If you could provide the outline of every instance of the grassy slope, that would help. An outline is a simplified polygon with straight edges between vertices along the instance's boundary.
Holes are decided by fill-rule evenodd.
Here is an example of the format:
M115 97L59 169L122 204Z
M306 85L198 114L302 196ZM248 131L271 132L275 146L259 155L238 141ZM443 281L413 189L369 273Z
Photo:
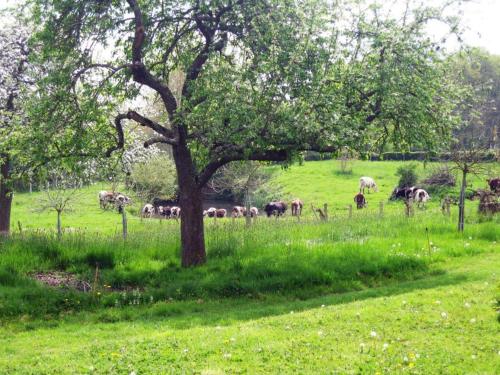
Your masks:
M398 252L399 246L411 257L425 256L425 226L431 229L431 238L440 249L429 270L446 270L445 274L402 283L374 281L379 287L343 294L304 299L306 294L300 293L301 301L273 294L250 299L226 299L206 298L202 301L160 302L146 306L101 309L93 312L65 312L55 319L53 314L41 320L23 316L2 323L0 330L0 373L116 373L199 372L203 373L250 372L297 372L326 373L335 370L341 373L386 373L405 370L417 373L494 373L499 371L499 328L491 302L499 293L497 271L500 265L498 219L485 224L478 222L475 212L477 203L468 203L469 218L464 237L457 235L454 229L455 216L448 220L440 215L437 201L408 221L403 216L401 203L386 204L387 217L381 221L377 218L378 200L386 200L397 180L393 173L399 163L355 162L352 176L338 175L336 161L325 161L296 166L276 175L276 181L284 186L288 195L301 197L307 205L328 202L335 217L331 223L318 225L267 222L262 219L251 235L258 249L241 240L242 228L232 228L229 220L220 228L208 223L207 234L209 252L225 251L234 246L242 271L234 271L231 258L212 259L207 269L198 273L182 273L174 278L184 280L204 278L210 285L220 280L210 280L211 275L224 274L231 280L232 272L263 269L273 272L290 270L290 264L305 266L292 271L300 278L317 268L331 267L318 263L324 253L334 268L351 267L350 263L335 262L335 254L348 249L373 256L372 251ZM177 264L177 224L139 219L130 214L130 232L140 234L136 241L146 241L134 248L117 249L117 272L128 277L160 269L169 281L170 263ZM96 185L83 190L76 203L74 212L64 216L64 226L101 232L107 235L120 232L120 216L112 212L102 212L97 205L97 191L107 187ZM21 221L23 228L52 228L55 218L52 213L32 213L40 194L17 194L14 203L13 222ZM1 254L0 264L26 272L34 267L44 269L53 267L51 260L22 245ZM370 209L356 213L352 222L346 221L345 205L350 204L361 175L369 175L377 179L381 192L369 196ZM63 255L73 259L86 253L87 249L76 246L64 250ZM257 286L280 281L265 277L254 282ZM116 245L112 242L94 245L110 250ZM350 273L348 282L357 285L359 277ZM482 179L474 179L474 187L485 187ZM286 281L294 284L292 272L288 272ZM342 290L343 286L332 285L328 290ZM6 302L0 290L0 307ZM382 261L373 268L387 267ZM369 337L372 330L378 334L376 338ZM447 319L441 318L441 312L447 312ZM169 248L165 254L161 241ZM389 344L387 351L382 350L385 342ZM312 260L316 266L308 270ZM307 210L306 217L313 215Z
M111 323L96 323L87 315L62 323L56 321L34 331L21 329L19 325L0 328L0 367L3 373L27 374L90 373L108 374L183 373L221 374L226 373L398 373L433 374L437 373L460 374L494 374L500 372L500 330L492 304L497 288L500 259L496 253L466 259L460 258L448 263L449 274L387 287L340 295L331 295L304 301L289 301L277 298L260 301L231 300L194 303L175 302L158 304L152 309L131 308L130 321ZM134 317L140 311L142 316Z
M337 173L339 169L338 161L309 162L293 166L285 170L275 168L277 172L274 182L284 187L285 196L290 197L298 196L306 203L305 217L313 217L310 208L311 203L317 206L328 202L333 214L347 215L346 205L353 204L353 198L359 188L359 177L367 175L373 177L379 185L380 192L367 195L368 211L373 213L377 212L380 200L386 202L398 180L395 174L397 168L403 162L380 162L358 161L354 162L352 175L342 175ZM99 210L97 195L100 190L109 189L107 185L100 183L80 190L73 204L73 211L63 215L63 226L68 228L119 234L121 230L121 218L116 212ZM51 212L38 213L34 211L43 195L39 193L28 194L24 193L15 195L13 206L12 224L16 230L20 221L23 228L33 229L38 228L54 229L56 220L55 213ZM156 221L140 221L136 214L139 209L140 203L136 201L131 211L136 215L129 215L130 231L155 230ZM483 178L471 176L470 181L473 188L486 188L486 183ZM388 203L385 210L402 212L402 204ZM426 172L423 167L423 163L418 163L418 171L421 176L425 176ZM439 199L435 199L428 205L436 210L439 205ZM492 175L500 173L500 165L492 165L488 166L496 171ZM469 208L474 212L476 203L468 203ZM432 169L432 164L427 164L427 170Z

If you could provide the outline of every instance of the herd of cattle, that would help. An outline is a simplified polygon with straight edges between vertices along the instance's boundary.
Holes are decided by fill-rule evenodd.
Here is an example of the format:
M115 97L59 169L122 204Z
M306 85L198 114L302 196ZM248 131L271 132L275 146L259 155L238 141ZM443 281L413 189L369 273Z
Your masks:
M141 211L142 218L150 218L156 216L168 219L176 219L180 218L181 210L176 200L155 198L151 203L145 204ZM203 211L203 216L211 218L224 218L230 216L233 218L248 217L254 218L259 215L259 211L257 207L250 207L247 211L247 208L242 206L234 206L229 214L227 209L211 207ZM427 192L420 187L412 186L413 187L395 188L390 198L392 200L402 199L416 203L418 207L423 207L431 198ZM116 207L120 213L124 205L131 204L131 199L122 193L102 191L99 194L99 199L100 207L105 209L111 206ZM358 209L366 208L367 204L365 196L365 188L370 194L370 189L378 193L378 188L373 178L369 177L360 177L359 193L355 195L354 200ZM264 211L268 217L274 216L278 217L284 215L288 208L288 204L283 201L273 201L265 204ZM299 199L293 199L290 204L292 216L300 216L304 206L303 202ZM500 193L500 177L488 180L488 181L492 193Z

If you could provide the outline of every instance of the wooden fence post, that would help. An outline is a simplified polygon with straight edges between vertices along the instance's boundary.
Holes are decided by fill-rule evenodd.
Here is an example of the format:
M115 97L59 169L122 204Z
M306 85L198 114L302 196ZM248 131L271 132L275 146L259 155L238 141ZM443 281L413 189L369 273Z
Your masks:
M126 210L124 205L121 206L122 218L122 231L123 239L126 240L128 235L128 224L127 219ZM160 221L161 223L161 220Z
M328 221L329 217L328 216L328 207L327 203L324 203L324 213L325 219L323 220Z
M353 214L353 209L352 205L348 205L348 218L351 219Z
M317 215L316 210L313 205L314 204L311 204L311 208L314 215L316 219L317 220L318 220L318 216Z
M379 206L379 216L382 217L383 217L384 206L384 202L382 201L380 201Z

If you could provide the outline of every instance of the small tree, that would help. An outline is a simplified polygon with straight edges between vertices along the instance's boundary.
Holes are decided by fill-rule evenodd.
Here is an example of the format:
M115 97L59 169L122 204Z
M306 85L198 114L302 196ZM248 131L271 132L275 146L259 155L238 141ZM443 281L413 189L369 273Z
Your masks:
M464 228L465 208L465 196L467 185L467 178L469 174L479 174L484 172L485 168L481 163L484 157L484 149L471 140L469 143L458 143L454 150L452 151L451 158L454 164L455 164L454 169L461 172L462 177L459 200L459 207L458 230L459 232L463 232Z
M41 201L38 210L39 212L50 211L55 211L57 214L57 223L56 225L58 238L61 238L62 234L62 216L63 212L68 212L72 210L71 204L78 196L78 191L63 181L58 180L50 189L48 185L44 193L44 197Z
M346 148L344 148L340 153L338 160L339 160L340 169L339 173L342 174L346 175L348 174L352 174L352 167L355 156L353 152L350 150Z

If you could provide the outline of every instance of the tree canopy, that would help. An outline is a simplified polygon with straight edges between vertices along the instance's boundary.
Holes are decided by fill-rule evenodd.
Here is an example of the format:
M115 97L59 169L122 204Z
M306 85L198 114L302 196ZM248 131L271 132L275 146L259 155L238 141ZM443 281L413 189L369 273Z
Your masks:
M328 1L324 0L147 0L90 0L28 0L35 24L39 30L33 42L41 47L38 62L45 64L49 72L39 83L40 89L32 108L42 151L77 157L107 150L107 155L124 146L124 124L131 121L152 130L154 134L145 143L146 147L159 143L171 144L177 172L182 210L181 232L184 265L201 263L205 260L201 211L200 190L221 166L236 160L291 161L303 151L335 152L347 146L362 153L390 142L404 149L413 146L434 148L447 136L454 121L455 89L446 77L447 61L441 51L440 41L433 41L425 32L425 26L431 19L445 22L453 33L457 28L457 19L443 17L443 8L454 1L435 7L415 6L411 0L402 15L392 15L382 3L347 0ZM152 93L160 99L165 111L161 121L149 119L139 105ZM108 125L110 113L114 116L113 128Z

